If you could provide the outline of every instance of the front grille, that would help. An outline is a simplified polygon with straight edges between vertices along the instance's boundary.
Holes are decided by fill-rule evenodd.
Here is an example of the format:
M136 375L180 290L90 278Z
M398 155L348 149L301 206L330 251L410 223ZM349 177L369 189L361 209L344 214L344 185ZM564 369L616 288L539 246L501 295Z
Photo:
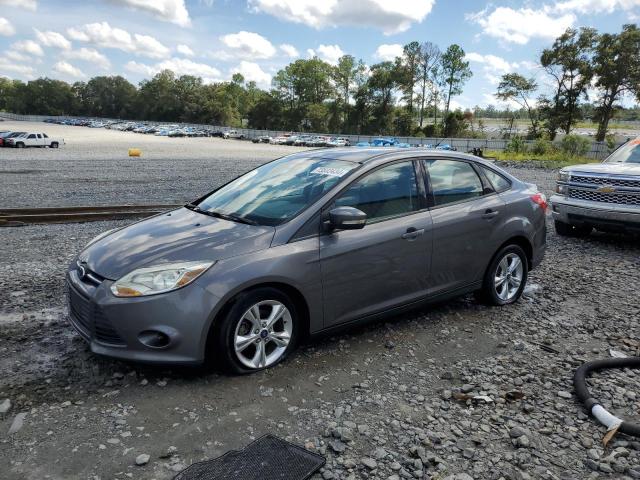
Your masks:
M72 321L83 337L87 339L94 337L98 342L116 346L122 346L126 344L105 316L99 306L81 294L73 287L69 285L69 310Z
M616 186L621 187L640 188L640 179L628 179L623 177L607 176L585 176L573 174L571 176L571 182L573 183Z
M604 193L595 191L569 188L569 197L589 201L623 205L640 206L640 195L636 195L623 193Z
M124 344L122 339L109 321L104 315L101 309L97 306L94 307L94 325L96 338L99 342L115 345L120 345Z
M85 337L92 337L92 306L90 301L81 295L73 288L69 286L69 311L75 324L81 331Z

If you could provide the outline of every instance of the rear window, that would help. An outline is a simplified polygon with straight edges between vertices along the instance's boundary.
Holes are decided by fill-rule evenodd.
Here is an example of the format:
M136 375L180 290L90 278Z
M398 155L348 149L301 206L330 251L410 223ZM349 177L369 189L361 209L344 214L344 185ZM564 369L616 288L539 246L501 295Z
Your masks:
M503 176L499 174L493 170L486 167L482 167L485 174L491 184L496 192L502 192L508 190L511 186L510 181Z

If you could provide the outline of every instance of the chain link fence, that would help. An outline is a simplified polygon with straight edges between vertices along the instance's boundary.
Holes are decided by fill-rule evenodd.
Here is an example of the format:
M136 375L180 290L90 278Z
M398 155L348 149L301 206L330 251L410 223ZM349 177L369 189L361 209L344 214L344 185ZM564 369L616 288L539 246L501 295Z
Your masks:
M386 137L379 135L364 135L334 134L307 132L297 132L278 130L263 130L240 128L203 124L197 124L173 122L157 122L139 122L143 123L151 123L155 125L175 125L180 128L185 127L190 127L198 129L211 129L223 131L236 131L249 140L262 136L274 137L286 134L329 136L348 139L352 145L362 142L372 142L375 138ZM415 146L424 146L449 145L459 151L468 152L475 148L480 148L484 150L504 151L509 143L508 139L445 138L426 137L392 136L400 142ZM49 119L57 120L72 119L77 117L61 116L19 115L10 113L0 112L0 117L9 120L39 122ZM604 159L611 151L605 142L598 142L592 141L586 156L595 159ZM85 120L123 122L127 120L90 117L81 117ZM529 147L536 142L531 140L524 140Z

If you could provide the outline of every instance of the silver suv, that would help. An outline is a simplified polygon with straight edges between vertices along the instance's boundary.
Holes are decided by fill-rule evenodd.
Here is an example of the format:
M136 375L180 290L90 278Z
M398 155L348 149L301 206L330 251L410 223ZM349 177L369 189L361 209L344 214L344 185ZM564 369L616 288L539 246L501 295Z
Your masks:
M640 138L628 142L610 155L603 163L579 165L561 169L558 175L556 193L551 199L553 217L558 235L579 237L589 235L594 228L601 231L629 232L640 231Z

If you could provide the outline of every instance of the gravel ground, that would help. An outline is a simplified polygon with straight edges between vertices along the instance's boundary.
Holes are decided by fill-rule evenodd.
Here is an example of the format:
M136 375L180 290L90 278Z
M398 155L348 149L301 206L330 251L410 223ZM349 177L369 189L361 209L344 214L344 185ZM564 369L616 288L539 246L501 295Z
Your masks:
M550 228L547 258L531 276L527 295L517 304L500 309L481 306L468 296L306 344L281 366L250 376L230 377L211 370L150 368L94 356L67 323L62 280L65 266L91 237L123 222L98 222L0 229L0 477L10 479L168 479L191 462L212 458L270 432L324 454L328 462L316 479L399 478L469 479L588 478L640 478L640 441L618 434L606 449L602 445L604 429L587 416L574 397L571 381L574 369L584 361L611 356L610 350L637 355L640 344L639 308L632 294L640 284L640 249L636 238L597 233L584 240L559 238ZM610 409L632 421L640 421L640 379L630 371L600 373L591 380L592 393ZM24 175L14 187L0 186L0 197L31 205L32 199L59 204L65 189ZM271 147L219 141L249 149L205 160L219 167L221 159L236 158L228 168L231 176L278 154ZM97 174L89 169L76 175L111 180L112 186L96 193L96 204L118 193L117 186L125 177L120 170L105 168ZM154 175L147 175L148 181L136 186L137 193L163 201L173 192L170 182L158 184ZM203 163L184 160L181 167L180 195L199 182ZM526 168L513 170L520 178L550 190L555 172ZM18 162L0 149L1 170L15 169ZM60 162L51 177L60 179L66 164ZM50 151L33 150L27 155L38 155Z
M164 204L181 203L197 198L218 186L265 162L305 148L262 144L217 138L171 138L117 131L26 122L1 122L0 129L38 132L43 131L49 135L65 138L66 144L58 149L24 149L0 148L0 207L28 207L160 203ZM143 157L128 157L128 148L141 148Z

